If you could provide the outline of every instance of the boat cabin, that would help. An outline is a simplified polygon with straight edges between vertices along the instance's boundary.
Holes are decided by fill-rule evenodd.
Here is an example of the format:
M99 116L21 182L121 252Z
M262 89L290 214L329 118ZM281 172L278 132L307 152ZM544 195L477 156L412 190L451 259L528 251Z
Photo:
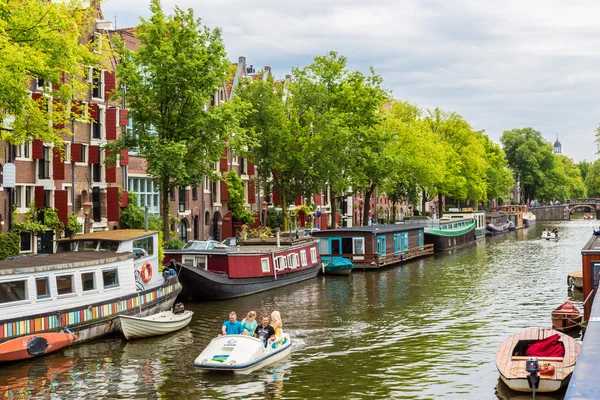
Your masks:
M475 222L475 234L477 239L485 237L486 225L485 210L474 210L471 208L451 208L450 210L443 213L443 217L451 218L451 220L460 219L473 219Z
M322 257L340 256L351 260L357 268L374 269L401 262L414 258L428 255L433 253L433 246L425 244L424 227L420 226L400 224L390 224L331 229L312 233L312 236L319 240L319 250Z
M505 205L501 207L501 211L507 214L509 220L513 225L516 229L520 229L524 227L523 218L524 213L527 212L526 206L522 205Z
M591 314L592 306L598 287L600 280L600 236L593 235L584 246L581 251L582 256L583 294L583 298L586 302L584 308L584 320L588 321Z
M409 220L405 221L405 224L424 226L425 236L425 245L433 245L436 252L444 251L471 243L475 240L475 228L476 224L473 218L450 218L444 215L441 219L433 219L429 217L423 216L414 217Z

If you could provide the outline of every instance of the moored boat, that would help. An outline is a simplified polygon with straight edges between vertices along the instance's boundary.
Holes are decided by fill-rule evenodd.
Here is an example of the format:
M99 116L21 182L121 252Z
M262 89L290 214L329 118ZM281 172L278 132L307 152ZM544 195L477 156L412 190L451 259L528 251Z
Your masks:
M475 228L475 233L476 239L479 239L485 237L486 232L485 211L481 210L474 210L471 208L450 208L449 211L445 211L443 214L444 218L448 217L451 219L473 219L476 225Z
M219 300L238 297L256 293L313 278L322 270L316 242L310 239L297 241L290 245L277 246L259 243L255 245L245 244L236 247L207 249L201 250L190 248L179 250L165 250L165 263L171 263L179 270L179 279L183 286L182 297L194 301Z
M56 351L71 344L76 339L75 335L69 332L59 332L55 333L44 333L24 336L4 342L0 344L0 362L23 360L26 359L36 357Z
M425 222L425 244L434 244L434 251L438 252L448 250L474 242L476 238L475 230L476 226L476 221L472 218L449 218L444 215L441 219L435 220L427 218ZM418 218L423 219L423 217Z
M552 311L551 316L553 328L561 332L565 332L580 328L581 324L582 317L580 312L571 302L567 301Z
M535 225L536 223L536 216L532 212L528 211L523 214L523 223L525 227L529 227Z
M568 273L567 281L569 287L574 288L581 290L582 290L583 286L583 271L581 270L577 270L579 271L575 271Z
M514 335L502 342L497 352L496 359L496 366L503 382L513 390L523 392L554 392L567 385L575 367L575 363L581 346L574 338L549 328L532 328Z
M127 339L164 335L183 328L189 324L193 315L192 311L186 310L180 313L175 313L170 310L143 317L139 317L124 315L119 316L120 322L121 330Z
M174 272L163 274L158 271L158 232L138 230L117 230L113 231L98 232L57 240L55 244L55 254L24 257L0 261L0 344L30 335L40 335L50 333L74 332L73 344L99 337L118 330L118 324L115 318L121 315L151 315L171 307L182 288Z
M500 212L496 213L486 213L486 235L494 235L503 233L507 232L509 228L508 215L504 213Z
M278 341L265 347L262 340L250 336L240 335L234 335L220 336L213 339L210 343L194 361L194 366L205 371L218 371L235 373L240 374L246 374L274 363L290 355L292 342L288 335L284 334Z
M349 259L341 257L322 257L324 264L323 270L325 274L336 275L350 275L350 274L354 268L354 265Z
M542 233L542 239L549 240L559 240L560 238L558 232L553 232L545 230Z

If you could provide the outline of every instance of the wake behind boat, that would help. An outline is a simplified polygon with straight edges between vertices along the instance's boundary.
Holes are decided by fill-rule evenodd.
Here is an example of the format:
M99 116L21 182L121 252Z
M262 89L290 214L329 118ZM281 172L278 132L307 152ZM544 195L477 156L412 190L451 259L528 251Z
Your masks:
M290 355L292 342L288 335L284 334L280 340L272 344L265 347L262 340L250 336L242 335L234 335L220 336L213 339L210 343L194 361L194 366L207 371L217 371L230 372L238 374L247 374L257 369L262 368L278 361Z
M174 312L170 310L143 317L138 317L123 315L119 316L122 332L127 339L155 336L167 334L183 328L189 324L194 312L187 310L180 312Z

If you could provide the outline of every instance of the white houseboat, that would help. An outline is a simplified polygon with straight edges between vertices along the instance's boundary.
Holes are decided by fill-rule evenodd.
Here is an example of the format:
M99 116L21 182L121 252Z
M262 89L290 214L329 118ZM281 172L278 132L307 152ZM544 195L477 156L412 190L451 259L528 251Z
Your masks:
M96 338L119 329L119 315L147 316L170 308L181 290L177 277L173 274L159 272L158 249L158 232L139 230L117 230L87 234L55 241L55 254L14 258L0 261L0 344L17 338L52 332L72 332L75 337L75 343Z

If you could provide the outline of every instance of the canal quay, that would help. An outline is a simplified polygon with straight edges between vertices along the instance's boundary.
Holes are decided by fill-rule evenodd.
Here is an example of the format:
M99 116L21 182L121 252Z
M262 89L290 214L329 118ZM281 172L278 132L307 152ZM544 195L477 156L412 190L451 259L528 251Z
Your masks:
M507 337L530 327L551 325L550 312L565 300L581 305L581 294L570 297L567 287L567 273L581 268L581 248L589 240L593 221L540 222L534 227L479 240L473 245L383 270L353 273L350 277L325 276L260 294L219 302L185 304L196 314L188 328L167 336L126 342L117 335L71 347L35 360L6 365L0 367L0 398L65 398L266 399L497 399L526 399L529 395L512 392L499 381L494 359L499 345ZM260 312L281 311L285 328L293 340L292 356L283 362L243 377L201 373L192 366L194 359L217 333L231 309L241 316L251 309ZM545 227L560 229L562 238L556 242L539 239ZM563 391L536 397L540 399L563 399Z

